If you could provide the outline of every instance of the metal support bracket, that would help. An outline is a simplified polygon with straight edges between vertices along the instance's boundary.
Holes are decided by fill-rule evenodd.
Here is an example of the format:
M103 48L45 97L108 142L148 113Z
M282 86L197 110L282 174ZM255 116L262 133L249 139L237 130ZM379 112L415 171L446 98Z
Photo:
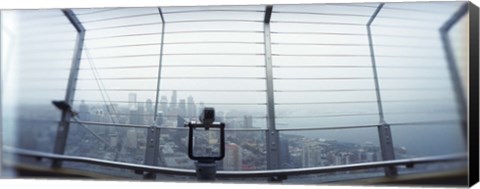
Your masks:
M62 11L67 18L74 27L78 33L77 36L74 53L71 66L70 71L65 98L65 102L70 105L72 104L74 97L77 80L81 59L86 30L71 9L64 9ZM54 149L54 154L64 154L68 133L69 130L70 120L72 116L70 111L63 110L57 131ZM61 161L54 160L52 166L52 167L57 168L61 167Z
M394 160L395 158L393 143L390 127L385 121L381 96L377 70L376 64L375 53L373 46L373 41L371 31L371 25L378 14L385 4L381 2L367 23L367 29L368 39L372 65L372 69L374 78L375 89L377 101L378 110L379 114L379 122L378 131L380 143L381 152L383 161ZM385 168L385 176L392 176L397 175L397 171L396 167L391 166Z
M467 140L468 121L467 98L463 89L462 84L461 78L457 65L448 34L450 30L463 16L467 14L468 10L468 2L465 2L458 11L454 13L452 17L448 19L444 25L440 29L440 33L443 46L447 63L449 73L452 84L452 88L456 99L457 107L458 112L461 117L461 121L462 131L464 135L465 144Z
M391 126L385 123L383 123L378 126L378 131L380 139L380 145L382 156L383 161L394 160L395 160L395 156L392 137L390 127ZM393 176L397 175L397 168L393 166L389 166L391 167L385 167L385 172L386 176Z
M160 132L160 128L156 126L152 126L148 128L147 137L147 145L145 155L145 160L144 164L146 165L157 166L158 164L159 150ZM155 179L156 177L155 173L151 172L147 172L149 173L144 174L144 178L147 179Z
M271 41L270 22L273 6L269 5L270 6L266 6L265 12L264 25L264 40L265 52L266 74L267 100L267 106L268 116L267 121L268 129L266 133L266 138L267 146L266 144L267 152L267 170L276 169L280 168L280 164L279 159L280 155L279 150L279 133L276 129L275 120L275 107L274 102L273 73L272 62ZM278 181L278 179L270 178L269 181Z
M165 22L163 14L161 8L158 8L158 10L160 17L162 21L162 26L161 31L162 29L161 35L161 39L159 57L159 63L158 72L157 85L156 96L154 108L154 123L156 122L158 114L158 106L160 95L160 84L161 80L162 64L164 40L165 26Z

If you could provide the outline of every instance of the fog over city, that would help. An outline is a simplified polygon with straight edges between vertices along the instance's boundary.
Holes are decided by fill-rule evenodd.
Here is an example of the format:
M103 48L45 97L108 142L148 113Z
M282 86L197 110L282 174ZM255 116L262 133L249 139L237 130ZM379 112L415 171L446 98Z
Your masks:
M210 6L206 7L161 7L164 24L157 8L77 9L72 9L85 28L86 32L72 107L79 112L79 120L107 123L148 125L155 124L154 115L161 113L163 127L176 127L185 121L195 120L203 107L214 107L219 119L227 123L227 128L264 129L268 127L266 56L264 29L265 6ZM270 26L275 120L277 129L334 127L379 124L380 120L367 29L366 25L377 7L376 2L356 5L274 5ZM455 97L440 35L439 29L463 2L420 3L387 3L371 25L380 92L386 123L437 122L425 124L409 124L392 126L393 143L401 158L465 152ZM9 145L22 145L22 141L40 139L49 145L36 145L35 150L51 152L61 112L52 105L51 100L64 100L77 34L76 30L60 10L2 10L2 64L4 135ZM378 131L375 127L309 131L282 131L281 135L288 143L290 167L310 167L379 160L374 154L379 145ZM120 148L101 147L110 154L100 158L129 161L116 158L114 154L137 153L139 157L131 157L135 163L142 163L144 143L127 139L132 136L140 142L146 131L124 131L91 126L97 132ZM264 131L249 131L230 134L229 148L247 159L263 153ZM449 33L460 70L468 62L467 19L463 18ZM177 157L186 130L170 130L161 136L163 153L168 154L161 161L165 167L174 162L168 157ZM72 136L67 146L67 152L98 156L85 150L95 139L89 133L77 136L73 131L84 132L79 126L69 132ZM333 155L313 164L306 159L306 150L300 144L311 140L319 146L326 146L322 152ZM255 160L243 169L264 169L265 159ZM360 153L349 159L335 159L337 154ZM333 149L332 145L344 145L344 151ZM86 141L90 143L75 145L74 139ZM176 159L179 167L191 168L191 164L182 164ZM225 170L235 166L224 162ZM162 49L162 23L165 30ZM360 151L370 155L361 155Z

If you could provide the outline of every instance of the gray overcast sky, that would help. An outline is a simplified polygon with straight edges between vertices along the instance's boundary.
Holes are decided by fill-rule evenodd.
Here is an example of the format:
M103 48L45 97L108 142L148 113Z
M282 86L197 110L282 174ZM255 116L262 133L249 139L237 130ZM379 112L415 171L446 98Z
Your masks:
M376 101L375 91L325 92L314 92L314 90L358 89L374 89L369 49L365 25L378 4L363 4L359 6L311 5L290 5L274 6L271 25L272 43L274 84L277 115L302 116L342 113L376 113L378 108L375 103L358 103L329 105L314 104L319 102ZM259 105L217 107L226 111L239 109L260 116L266 116L265 70L263 26L264 6L174 7L162 8L166 22L161 87L161 96L166 95L170 101L171 90L178 90L178 99L185 99L191 95L196 102L215 103L254 103ZM380 81L384 101L409 100L418 100L414 102L384 102L384 108L390 121L445 119L455 117L455 105L438 29L463 2L424 3L387 3L372 25L373 39L380 78L397 77L412 77L421 79L384 79ZM102 97L95 80L92 65L96 67L111 101L127 102L129 90L136 90L138 101L155 100L160 46L162 24L156 8L129 8L91 14L95 9L74 9L87 30L75 100L101 101ZM8 69L5 75L7 89L4 102L40 103L50 107L50 100L63 99L75 38L75 30L59 10L44 10L40 11L5 11L6 20L17 18L9 25L1 28L11 30L16 41L14 49L19 53L5 64ZM343 118L280 119L276 121L291 127L302 126L365 124L378 123L378 117L374 115ZM458 60L466 62L465 50L467 29L467 22L463 19L451 34ZM434 116L429 113L410 115L388 115L389 112L413 111L426 112L441 110ZM237 90L237 92L189 92L181 90ZM99 39L105 36L153 33L148 35ZM246 79L198 79L198 77L249 77ZM178 54L239 53L243 55L180 55ZM237 20L229 22L183 22L189 20ZM109 27L144 23L148 25L105 29ZM364 78L355 80L335 79L320 80L311 78ZM112 58L110 56L148 55L152 56ZM8 38L1 48L10 51ZM224 67L197 67L192 65L219 65ZM205 9L214 10L237 10L225 11L194 12ZM143 44L150 45L119 47L106 47ZM207 32L212 30L227 30L231 32ZM107 20L113 17L135 17ZM403 91L399 89L431 89ZM307 14L291 14L291 12L302 12ZM310 22L323 22L328 24L314 24ZM136 68L124 68L127 66L139 66ZM293 106L287 103L302 103ZM422 98L431 100L421 102ZM414 9L419 11L405 11Z

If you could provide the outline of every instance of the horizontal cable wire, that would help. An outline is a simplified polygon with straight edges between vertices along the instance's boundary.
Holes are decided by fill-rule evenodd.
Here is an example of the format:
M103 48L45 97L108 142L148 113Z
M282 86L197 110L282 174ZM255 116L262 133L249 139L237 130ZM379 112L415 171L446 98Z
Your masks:
M375 79L372 77L325 77L321 78L305 77L288 77L290 78L284 77L275 77L274 80L368 80ZM379 77L378 79L384 79L403 80L430 80L445 79L449 79L446 77Z
M350 33L330 32L295 32L279 31L270 32L273 34L280 34L287 35L285 34L292 35L337 35L356 36L363 36L367 37L367 34L361 33ZM439 37L431 36L417 36L407 35L389 34L373 34L373 36L378 37L378 36L383 37L405 38L411 39L409 38L416 39L436 39Z
M155 89L93 89L81 88L77 88L76 91L158 91ZM180 91L199 92L266 92L266 90L178 90ZM160 91L162 91L161 89Z
M139 114L123 113L112 113L107 115L117 115L134 116L138 116L143 117L154 116L154 114ZM251 116L252 118L257 119L264 119L267 117L265 116ZM176 118L180 115L163 115L163 117L167 117ZM244 116L227 116L230 118L244 118ZM183 117L186 118L188 117Z
M355 92L370 91L374 91L377 89L311 89L307 90L274 90L274 92L285 93L289 93L300 92L304 93L305 92ZM382 91L424 91L439 90L441 91L445 90L449 90L449 88L383 88L379 90Z
M243 80L254 80L265 79L265 77L162 77L162 79L231 79L238 80L236 79ZM153 80L158 78L156 77L119 77L117 78L99 78L97 79L104 80ZM95 80L95 78L78 78L78 80Z
M275 105L311 105L330 104L353 104L372 103L377 103L377 101L375 100L371 100L367 101L347 101L327 102L293 102L279 103L275 103ZM435 101L444 101L449 99L414 99L416 100L411 99L407 99L405 100L384 100L381 102L389 103L394 102L399 103L399 102L403 103L408 102L416 102Z
M356 14L338 13L330 13L312 12L305 12L287 11L272 11L272 13L279 14L299 14L314 15L331 16L344 16L357 17L361 17L370 18L371 16L372 15Z
M360 116L377 116L378 114L378 112L374 112L370 113L359 113L341 114L329 114L313 115L309 115L291 116L275 116L276 119L289 119L306 118L314 118L331 117L343 117Z
M318 68L370 68L371 70L371 66L356 66L348 65L342 66L322 65L291 65L288 66L271 66L274 68ZM444 69L443 67L435 66L375 66L378 68L386 68L405 69Z
M357 26L365 26L365 24L361 23L349 23L331 22L321 22L303 21L290 21L278 20L276 21L271 21L271 23L278 23L283 24L281 23L296 24L309 24L326 25L340 25Z
M101 122L83 121L70 121L69 123L77 124L81 124L101 126L102 126L124 127L143 128L147 129L151 127L150 125L127 124L123 124L109 123ZM264 131L267 129L261 128L225 128L225 131ZM155 126L156 128L170 130L168 129L177 130L186 130L190 128L186 127L173 127L159 126Z
M307 127L287 128L277 128L278 131L293 131L312 130L326 130L347 129L351 129L366 128L377 127L381 125L375 124L366 124L364 125L345 125L341 126L321 127ZM435 120L437 121L432 121L412 122L398 122L388 123L388 125L394 126L413 125L417 125L422 126L420 125L439 124L449 124L458 122L460 120Z
M296 56L315 57L369 57L372 55L362 54L272 54L272 56L291 56L295 57ZM441 56L413 56L393 55L375 55L375 57L386 58L405 58L424 59L442 59L445 57Z
M348 43L341 43L343 44L335 43L307 43L287 42L276 42L274 43L270 43L273 45L304 45L323 46L369 46L368 44ZM383 44L375 44L376 47L391 47L410 48L408 49L415 48L419 48L423 49L428 48L440 48L440 46L435 46L415 45L401 45Z
M245 44L260 45L264 43L257 42L237 41L198 41L196 42L172 42L162 43L165 45L174 45L193 44ZM108 49L115 48L134 47L153 46L159 46L162 44L160 43L143 43L139 44L134 44L114 45L101 46L93 47L88 48L90 49Z
M163 23L161 22L150 22L148 23L133 24L123 25L109 26L93 28L89 28L86 30L90 31L94 31L110 29L128 28L130 27L147 26L156 25L160 25Z
M198 105L201 103L211 105L265 105L268 103L241 103L237 102L227 103L209 102L191 103L185 102L184 104L188 105L189 104L194 104ZM104 103L104 101L98 100L74 100L75 102L79 102L83 101L85 102L100 103ZM116 103L130 103L132 102L126 101L111 101L109 102ZM178 102L176 103L172 103L177 105L181 103ZM174 91L172 90L162 90L165 91ZM183 90L175 90L178 91L185 91ZM170 101L168 104L172 104ZM162 91L161 89L160 91Z
M158 16L158 13L148 13L144 14L132 15L124 16L114 17L99 19L90 20L86 20L82 21L83 24L87 23L93 23L98 22L109 21L123 19L139 17L152 16Z
M385 6L381 8L383 9L396 10L398 10L412 12L432 14L433 15L440 15L440 14L444 15L445 13L443 12L428 10L413 9L403 8L397 7ZM374 9L378 7L377 6L373 6L357 4L340 4L332 5L330 4L326 6L340 6L357 7L370 8ZM414 19L416 18L412 18L410 19ZM388 3L387 5L389 5Z
M225 56L223 55L238 56L261 56L265 54L259 53L164 53L163 56L214 56L218 55ZM156 57L160 55L158 54L135 54L131 55L124 55L110 56L106 56L94 57L91 59L108 59L123 58L142 57Z
M263 33L263 31L258 31L252 30L248 31L242 30L189 30L183 31L175 31L165 32L165 34L174 34L203 33ZM107 39L116 38L129 37L142 36L157 35L161 35L161 32L150 32L148 33L140 33L130 34L114 35L108 36L92 37L88 37L85 39L90 40L96 40Z
M330 22L322 22L302 21L290 21L281 20L277 21L271 21L271 23L288 24L303 24L322 25L335 25L354 26L364 26L367 24L361 23L350 23ZM434 31L438 30L438 29L434 27L416 26L398 25L380 24L375 24L374 27L378 27L395 28L401 27L403 29L407 28L410 29L426 30L430 30Z
M364 116L377 116L379 112L373 112L369 113L367 112L365 113L355 113L335 114L327 114L313 115L309 115L289 116L275 116L276 119L288 119L307 118L313 118L332 117L345 117ZM441 112L454 112L457 110L451 109L453 110L437 111L414 111L394 112L385 112L386 115L395 115L414 114L425 113L429 114Z
M247 10L229 9L222 9L212 10L208 10L204 9L206 10L191 10L175 11L171 11L161 12L165 15L166 14L177 14L190 13L207 12L246 12L257 13L261 13L265 11L261 10Z
M213 20L183 20L166 22L165 24L172 24L187 23L216 22L238 22L257 23L263 23L263 21L259 20L250 20L230 19L219 19ZM90 31L94 31L110 29L126 28L133 27L144 26L155 25L159 24L158 25L164 24L161 22L147 22L149 23L132 24L113 26L109 26L93 28L89 28L88 30Z
M272 13L281 14L296 14L313 15L332 16L338 16L357 17L370 18L371 16L372 15L357 14L337 13L330 13L310 12L305 12L287 11L272 11ZM393 19L404 20L413 21L426 22L439 21L437 20L421 18L414 18L416 19L405 17L391 16L379 15L381 16L377 16L377 18L382 18Z
M263 31L253 30L246 31L244 30L189 30L187 31L175 31L165 32L165 34L173 34L198 33L255 33L259 34L264 32Z
M111 9L101 10L97 10L84 13L75 13L75 15L80 16L87 15L96 14L104 12L108 12L113 11L124 9L125 8L109 8Z
M234 68L238 67L255 68L263 68L266 66L260 65L203 65L197 64L199 65L193 64L189 64L191 65L162 65L162 67L185 67L189 68L200 67L220 67L218 68L226 67L230 67ZM105 70L124 69L134 69L153 68L158 68L158 65L140 65L138 66L125 66L105 67L96 67L97 70ZM90 70L90 68L81 68L78 70ZM64 68L67 69L69 68Z
M446 13L444 12L435 11L429 10L412 9L396 7L384 6L383 9L397 10L410 12L423 13L438 15L443 15ZM417 18L413 18L411 19L415 19Z
M166 24L171 24L184 23L188 23L205 22L244 22L259 23L263 23L263 20L256 20L238 19L207 19L205 20L183 20L171 21L167 21Z

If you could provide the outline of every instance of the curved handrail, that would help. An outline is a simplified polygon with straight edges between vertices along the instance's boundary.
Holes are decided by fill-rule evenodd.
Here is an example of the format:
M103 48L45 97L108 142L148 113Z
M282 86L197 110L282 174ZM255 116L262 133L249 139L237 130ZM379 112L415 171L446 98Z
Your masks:
M269 170L243 171L218 171L216 175L219 178L234 178L257 177L273 177L284 176L303 175L343 171L365 169L377 168L391 166L400 166L404 165L410 167L416 164L442 162L467 160L467 153L462 153L460 154L454 154L423 157L376 162L372 162L344 165L339 165L324 167L301 168ZM144 165L112 161L86 157L63 155L20 149L8 146L4 146L4 151L10 153L22 156L26 156L38 158L46 158L54 160L69 161L88 163L120 168L129 169L137 171L143 171L184 176L196 176L195 170L189 169L170 168L164 167Z

